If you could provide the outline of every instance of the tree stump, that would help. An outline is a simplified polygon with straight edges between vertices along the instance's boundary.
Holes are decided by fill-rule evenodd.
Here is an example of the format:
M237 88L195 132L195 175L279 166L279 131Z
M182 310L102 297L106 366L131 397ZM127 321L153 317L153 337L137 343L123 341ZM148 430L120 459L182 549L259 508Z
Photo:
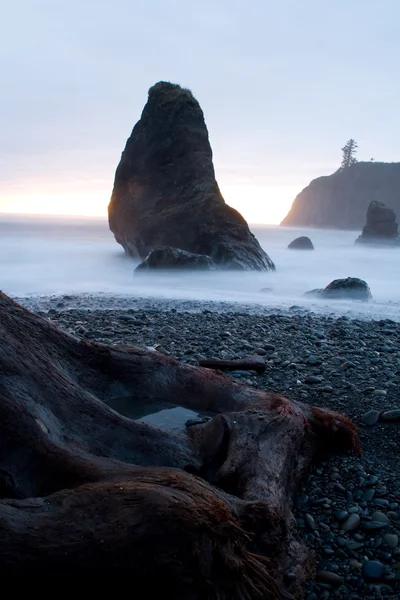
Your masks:
M294 492L316 454L327 451L347 452L358 451L358 438L354 426L345 416L299 403L278 394L256 390L231 381L227 376L206 368L187 366L163 355L130 346L108 346L73 337L37 315L31 313L0 292L0 575L38 574L95 576L98 580L119 574L128 574L151 595L161 589L166 596L179 600L259 600L301 597L303 580L313 575L313 559L297 534L291 505ZM211 421L189 427L184 431L164 431L122 415L112 408L122 395L138 406L150 400L213 413Z

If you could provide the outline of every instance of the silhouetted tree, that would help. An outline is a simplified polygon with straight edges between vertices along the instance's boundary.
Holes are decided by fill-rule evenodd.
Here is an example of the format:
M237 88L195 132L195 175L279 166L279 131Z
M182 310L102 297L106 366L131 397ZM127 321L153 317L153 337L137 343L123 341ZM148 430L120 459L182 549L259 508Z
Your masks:
M341 169L345 169L350 167L357 162L355 155L357 151L358 145L354 139L350 139L342 149L343 155L341 165Z

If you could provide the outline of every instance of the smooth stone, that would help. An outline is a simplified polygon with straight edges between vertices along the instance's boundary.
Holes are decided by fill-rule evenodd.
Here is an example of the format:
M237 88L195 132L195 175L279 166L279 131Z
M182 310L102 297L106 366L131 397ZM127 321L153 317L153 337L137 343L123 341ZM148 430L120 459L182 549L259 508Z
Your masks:
M163 334L173 334L177 333L177 331L174 327L167 325L160 329L160 332Z
M313 517L308 513L305 514L305 519L306 523L311 530L315 530L317 529L317 525Z
M399 422L400 420L400 409L392 409L381 413L380 419L383 421L390 422Z
M346 539L341 536L337 536L335 539L336 542L338 546L343 547L347 544Z
M399 518L400 518L398 513L394 511L389 511L386 513L390 520L395 521L399 520Z
M332 587L337 587L343 584L344 581L343 578L335 573L328 571L318 571L316 578L319 582L328 584L334 586Z
M359 507L360 506L352 506L354 507L350 507L348 511L351 514L359 514L361 511Z
M346 519L348 516L348 512L344 510L339 510L335 512L335 517L338 521L342 521Z
M361 563L355 559L351 559L349 562L349 564L352 568L361 569L362 567L362 563Z
M368 521L363 524L364 528L368 530L379 530L388 527L388 523L380 521Z
M398 536L395 534L391 534L389 533L385 535L383 539L387 546L388 546L393 549L396 548L397 548L399 540Z
M363 415L361 419L364 424L368 426L372 426L376 424L378 422L380 414L380 411L372 409L364 414Z
M373 503L378 506L385 507L389 505L389 501L383 498L374 498Z
M322 377L311 375L307 377L306 376L305 383L308 384L312 384L310 385L321 383L322 381Z
M317 390L318 392L327 393L332 393L333 391L333 387L328 385L321 387Z
M382 397L387 395L387 391L386 390L376 389L375 389L373 393L374 396L380 396Z
M383 576L385 572L385 568L383 564L378 561L374 560L369 560L364 562L362 568L362 572L364 577L368 579L379 579Z
M375 494L375 490L373 489L369 489L365 491L362 497L363 502L364 501L368 501L372 500Z
M360 526L360 518L358 514L351 514L348 518L342 525L341 527L343 531L352 531L356 529Z
M319 357L312 355L310 355L307 360L307 364L312 365L319 365L323 362L322 361Z
M377 484L379 480L377 476L371 475L368 478L367 482L367 486L373 486Z
M364 543L362 542L350 542L347 544L347 548L350 550L355 551L353 550L358 550L364 547Z
M385 523L389 523L389 519L386 514L380 511L374 511L371 516L372 520L375 521L379 521Z

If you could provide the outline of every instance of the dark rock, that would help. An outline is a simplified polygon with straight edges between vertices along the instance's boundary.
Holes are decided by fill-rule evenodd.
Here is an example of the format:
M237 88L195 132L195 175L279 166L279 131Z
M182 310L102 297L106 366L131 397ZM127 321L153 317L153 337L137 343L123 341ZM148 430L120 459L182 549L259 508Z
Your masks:
M318 384L322 382L322 378L318 376L311 375L307 377L306 378L304 381L306 384L315 385L313 384Z
M371 409L373 410L370 410L364 414L363 415L361 419L364 424L369 426L373 426L374 425L378 422L380 414L380 411Z
M365 529L370 530L378 531L379 530L384 529L388 527L388 523L381 521L366 521L363 525Z
M305 236L300 236L292 241L288 246L289 249L306 250L314 250L314 247L312 242L309 237Z
M380 420L385 421L393 422L400 421L400 409L393 409L383 412L380 416Z
M159 82L150 89L147 103L128 140L116 172L113 192L108 209L110 228L128 255L144 258L155 249L167 246L211 257L220 268L269 271L275 268L272 261L262 249L240 213L226 204L216 182L208 133L200 105L189 90L170 83Z
M384 565L378 561L373 560L369 560L364 562L362 568L362 572L364 577L368 579L380 579L384 575L385 569Z
M170 247L162 247L151 252L147 257L135 270L136 271L159 269L176 269L199 270L215 270L215 265L211 257L204 255L196 254L179 249Z
M360 519L359 515L355 514L351 514L348 518L342 525L341 527L343 531L352 531L357 529L360 525Z
M356 243L377 244L388 244L400 245L400 240L398 237L398 225L396 221L396 216L394 210L385 206L383 203L376 201L372 201L368 208L366 218L366 224L363 229L362 234L356 239Z
M371 299L371 292L369 286L365 281L358 278L349 277L344 279L338 279L333 281L324 289L320 295L324 299L347 299L367 301Z
M288 214L282 222L282 226L352 229L361 230L365 223L365 214L371 202L379 198L388 206L392 207L396 213L400 215L400 163L358 162L349 168L340 169L331 175L320 177L314 180L296 197Z
M340 586L343 582L343 578L335 573L328 571L319 571L316 576L317 580L323 583L326 583L335 587Z
M385 543L388 546L393 549L397 547L398 545L399 540L398 536L399 535L387 533L383 538Z
M389 518L383 512L379 511L374 511L371 517L373 521L377 521L385 523L389 523Z

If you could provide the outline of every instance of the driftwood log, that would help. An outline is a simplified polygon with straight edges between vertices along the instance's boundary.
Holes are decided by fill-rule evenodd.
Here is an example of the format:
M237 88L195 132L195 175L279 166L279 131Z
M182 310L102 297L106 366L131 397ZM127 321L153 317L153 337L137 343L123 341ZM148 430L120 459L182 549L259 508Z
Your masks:
M227 360L215 359L207 359L198 361L200 366L217 370L225 370L229 371L240 370L253 370L260 374L266 371L266 361L260 356L251 356L240 359Z
M313 574L313 559L298 537L291 509L293 494L316 453L324 451L358 451L358 438L353 424L342 415L297 403L279 395L245 387L212 370L184 365L161 354L127 346L107 346L84 340L78 340L0 293L0 575L94 576L98 579L128 573L135 586L142 585L149 597L161 590L165 596L179 600L259 600L301 597L302 583ZM121 396L133 403L165 401L184 407L208 411L215 415L208 423L191 426L184 431L165 431L125 417L112 408Z

